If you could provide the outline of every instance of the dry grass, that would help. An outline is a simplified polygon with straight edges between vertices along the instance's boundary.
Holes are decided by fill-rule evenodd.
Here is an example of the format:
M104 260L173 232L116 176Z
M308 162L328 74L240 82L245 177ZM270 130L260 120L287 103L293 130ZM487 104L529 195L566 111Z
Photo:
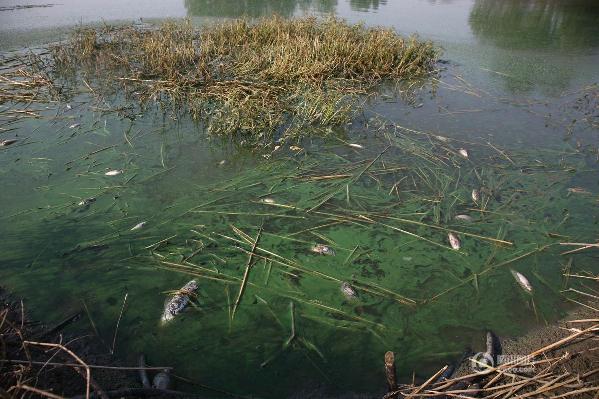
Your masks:
M289 20L274 16L252 23L246 20L231 21L197 30L188 22L167 22L156 29L142 29L131 26L119 27L105 27L99 30L84 28L77 30L69 41L53 49L53 56L59 71L72 70L80 66L97 77L96 83L118 82L131 92L136 92L143 103L152 100L175 106L180 111L182 104L195 117L205 122L212 133L221 134L244 133L260 140L270 141L274 133L290 135L309 127L328 127L344 123L350 118L358 94L364 94L376 84L384 80L399 80L425 77L433 71L438 52L431 43L412 38L402 38L390 29L374 28L348 24L342 20L307 18Z

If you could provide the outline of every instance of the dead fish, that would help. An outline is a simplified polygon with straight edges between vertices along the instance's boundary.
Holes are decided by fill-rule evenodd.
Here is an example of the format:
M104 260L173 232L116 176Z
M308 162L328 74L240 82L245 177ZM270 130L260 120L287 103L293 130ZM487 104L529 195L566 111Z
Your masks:
M69 111L70 110L72 109L72 106L68 103L67 102L66 107Z
M147 221L144 221L137 224L130 229L130 231L134 231L142 228L146 225Z
M163 325L170 321L174 319L174 317L183 311L190 301L190 297L195 295L198 288L198 284L195 280L191 280L180 289L171 299L166 301L163 313L161 318L161 322Z
M220 165L218 166L222 166L226 165L226 160L221 160L218 164Z
M5 140L1 140L0 142L0 146L8 146L12 144L13 144L19 140L15 139L7 139Z
M455 220L457 221L472 222L473 220L473 218L471 216L463 214L459 214L454 217Z
M438 135L434 135L433 137L438 140L445 143L449 141L450 140L446 137Z
M88 206L97 200L95 199L97 198L92 197L81 200L77 205L80 206Z
M336 254L334 250L330 247L326 245L322 244L318 244L311 248L311 251L319 254L324 255L335 256Z
M259 201L266 204L274 204L276 203L274 199L270 198L264 198Z
M107 176L116 176L124 172L122 171L124 170L111 170L107 172L104 174Z
M70 124L69 129L74 129L79 127L80 125L80 123L76 123L71 125Z
M145 360L145 355L141 354L138 361L138 366L140 367L139 372L140 381L141 381L143 388L151 388L150 382L148 376L146 368L145 370L146 365Z
M171 378L168 369L165 369L154 376L152 386L152 388L157 389L167 390L170 389L171 385Z
M353 148L359 149L363 149L365 148L361 145L359 144L351 143L347 145Z
M279 145L275 145L273 151L274 152L280 149L282 147Z
M455 233L451 232L448 235L449 242L453 250L459 250L461 247L461 243L458 236Z
M473 189L471 194L472 200L476 203L478 203L480 200L480 194L479 190L475 189Z
M291 145L293 146L288 147L290 148L290 150L297 152L301 151L302 149L301 147L295 146Z
M458 149L458 154L464 158L467 159L469 158L469 154L467 150L463 148L459 148L461 149Z
M577 194L590 194L592 193L588 191L583 188L579 187L571 187L566 190L570 193Z
M512 270L510 271L518 283L523 289L529 293L532 293L533 289L532 286L527 278L522 274L516 271Z
M340 287L341 291L347 299L357 299L358 295L356 291L354 289L349 283L345 282L343 282Z

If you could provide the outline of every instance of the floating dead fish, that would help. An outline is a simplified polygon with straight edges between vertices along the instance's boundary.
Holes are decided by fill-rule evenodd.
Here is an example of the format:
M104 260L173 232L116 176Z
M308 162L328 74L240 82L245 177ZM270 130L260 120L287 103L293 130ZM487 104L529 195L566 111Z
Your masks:
M433 137L438 140L442 142L446 142L445 143L449 141L450 140L446 137L438 135L434 135Z
M463 214L459 214L454 217L455 220L457 221L472 222L473 220L473 218L471 216Z
M219 162L219 166L224 166L226 164L226 160L222 160Z
M471 194L472 200L476 203L478 203L480 200L480 194L479 190L475 189L473 189Z
M297 152L301 151L302 149L301 147L295 146L291 145L293 146L290 146L290 150Z
M130 229L130 231L133 231L138 230L142 228L146 225L147 221L144 221L137 224Z
M88 206L97 200L95 199L97 198L91 197L89 198L84 199L79 202L78 203L79 206Z
M80 127L81 124L80 123L76 123L71 125L70 124L69 129L74 129Z
M579 194L591 194L591 192L587 191L587 190L580 187L571 187L566 190L570 193Z
M195 295L198 288L198 284L195 280L191 280L180 289L171 299L166 301L163 313L161 318L161 322L163 325L174 319L175 316L182 312L185 308L190 302L190 297Z
M12 144L13 144L19 140L16 139L8 139L4 140L0 140L0 146L8 146Z
M270 198L264 198L259 201L266 204L274 204L276 203L274 199Z
M319 254L324 255L335 256L335 251L330 247L326 245L322 244L318 244L311 248L311 251Z
M165 369L154 376L152 384L152 388L157 389L167 390L171 388L171 378L168 369Z
M458 236L455 233L451 232L448 235L449 242L451 246L454 250L459 250L461 247L461 243Z
M107 172L104 174L107 176L116 176L123 173L123 170L111 170Z
M510 271L518 283L523 289L529 293L532 293L533 289L532 286L527 278L522 274L516 271L512 270Z
M354 289L349 283L345 282L343 282L340 288L342 292L347 299L357 299L358 295L357 293Z
M72 109L72 106L68 103L67 102L66 107L69 111L70 110Z
M274 152L280 149L282 147L279 145L275 145L273 151Z
M458 150L458 154L464 158L467 159L469 158L469 154L467 150L463 148L459 149Z
M364 149L364 147L362 145L353 143L348 144L350 147L358 149Z

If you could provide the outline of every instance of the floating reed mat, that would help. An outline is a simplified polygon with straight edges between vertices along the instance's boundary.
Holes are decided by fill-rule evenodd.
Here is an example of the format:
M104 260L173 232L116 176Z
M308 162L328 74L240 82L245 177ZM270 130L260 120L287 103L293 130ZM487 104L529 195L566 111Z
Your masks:
M357 104L357 95L367 94L369 89L384 80L422 79L433 73L438 51L431 43L413 37L403 38L390 29L352 25L335 18L321 20L314 18L286 19L276 16L253 21L236 20L197 29L188 21L167 22L156 28L141 28L137 26L105 27L98 29L84 27L76 30L68 41L52 48L52 58L58 74L82 72L94 91L102 92L102 87L121 88L142 103L155 101L176 111L189 111L195 117L207 123L208 130L217 134L247 133L250 138L270 142L272 134L284 130L283 136L294 135L309 128L331 127L349 121Z

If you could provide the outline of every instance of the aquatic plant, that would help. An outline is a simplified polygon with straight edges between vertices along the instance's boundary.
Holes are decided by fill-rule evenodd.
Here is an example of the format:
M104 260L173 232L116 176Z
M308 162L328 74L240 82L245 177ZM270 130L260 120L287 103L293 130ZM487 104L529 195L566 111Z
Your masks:
M254 21L236 20L197 29L188 21L163 23L159 28L142 28L134 26L93 28L84 27L77 30L68 41L53 48L52 54L58 71L66 72L80 65L95 77L89 81L99 90L105 82L124 86L128 93L144 103L153 100L177 110L183 107L198 119L206 122L209 131L219 134L245 133L256 141L270 142L273 134L290 135L305 127L330 127L349 121L356 104L356 94L367 94L367 90L383 80L415 79L427 76L433 71L438 50L430 42L420 41L415 37L403 38L390 29L351 25L342 20L333 18L321 20L315 18L287 19L275 16ZM321 134L329 131L322 128Z

